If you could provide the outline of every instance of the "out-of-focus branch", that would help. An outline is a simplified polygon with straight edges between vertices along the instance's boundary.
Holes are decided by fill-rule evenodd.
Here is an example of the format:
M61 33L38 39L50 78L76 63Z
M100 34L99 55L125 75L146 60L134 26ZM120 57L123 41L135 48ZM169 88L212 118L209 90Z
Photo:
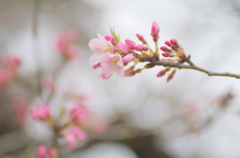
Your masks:
M37 91L38 91L40 95L42 90L41 85L41 80L42 76L41 63L40 53L39 51L40 49L38 45L38 30L39 16L41 0L34 0L33 3L33 10L32 23L31 27L32 37L32 54L35 61L36 67L36 75L37 87Z

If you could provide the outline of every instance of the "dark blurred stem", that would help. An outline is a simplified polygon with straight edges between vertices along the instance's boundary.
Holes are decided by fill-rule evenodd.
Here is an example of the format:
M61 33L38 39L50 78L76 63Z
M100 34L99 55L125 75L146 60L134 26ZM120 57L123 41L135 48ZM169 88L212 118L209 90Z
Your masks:
M36 68L36 78L37 84L36 89L39 94L41 94L42 89L41 86L42 75L41 62L41 58L39 49L38 40L38 28L39 16L41 0L34 0L33 5L33 12L31 29L32 33L32 54L35 62Z

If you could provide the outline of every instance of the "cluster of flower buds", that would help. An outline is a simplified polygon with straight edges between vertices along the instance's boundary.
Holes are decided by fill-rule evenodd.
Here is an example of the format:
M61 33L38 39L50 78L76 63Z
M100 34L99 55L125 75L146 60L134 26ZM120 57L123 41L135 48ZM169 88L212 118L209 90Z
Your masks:
M30 111L30 115L33 119L37 120L42 121L49 125L49 127L53 129L53 131L57 133L57 135L65 139L66 144L71 148L76 148L77 146L77 141L84 141L88 138L87 134L88 132L99 133L104 132L103 130L107 131L107 126L99 121L92 118L91 114L87 108L83 105L78 103L75 103L73 107L69 110L67 110L63 107L60 111L56 118L51 115L50 108L51 107L47 104L42 104L35 108L31 110ZM92 122L100 122L99 124L95 124ZM102 127L98 126L100 125L102 124Z
M143 36L139 34L136 35L141 44L137 44L137 43L129 39L125 39L124 42L120 42L120 36L116 34L112 28L111 30L112 36L108 35L104 36L98 35L98 39L96 38L89 41L89 46L95 53L91 57L89 61L93 68L95 69L100 67L101 69L98 75L101 78L108 80L113 73L117 73L117 76L133 76L138 73L139 73L144 69L148 69L156 66L158 61L175 62L183 63L185 58L186 58L184 52L182 48L174 38L169 41L164 42L167 46L158 47L159 33L159 27L156 21L152 23L151 33L152 39L155 44L155 50L151 49ZM164 76L166 72L170 71L170 68L166 68L158 73L157 76L158 77ZM143 68L139 68L135 69L138 62L148 62ZM167 78L167 82L171 80L177 69L173 69ZM160 59L159 50L163 50L162 56L167 58ZM126 69L124 69L130 62L134 63Z
M44 146L39 146L38 149L38 157L41 158L58 158L57 152L55 148L50 148L48 149Z
M172 39L170 40L165 42L166 46L163 46L159 48L163 51L162 56L167 57L176 57L180 59L186 58L185 57L185 56L184 52L182 48L178 43L176 39Z
M78 32L75 30L71 30L66 33L62 33L58 34L57 38L56 39L56 44L57 48L61 55L62 55L68 60L72 61L78 59L81 52L79 46L77 45L78 37L79 39Z
M20 58L17 57L13 55L8 55L3 58L3 67L0 68L0 83L1 87L5 86L13 80L16 74L18 68L20 67L21 63L21 62Z

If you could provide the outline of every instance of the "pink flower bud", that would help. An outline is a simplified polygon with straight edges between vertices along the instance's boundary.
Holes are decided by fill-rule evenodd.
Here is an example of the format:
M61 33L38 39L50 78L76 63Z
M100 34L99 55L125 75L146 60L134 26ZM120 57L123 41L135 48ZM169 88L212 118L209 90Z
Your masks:
M39 146L38 149L38 156L41 158L46 158L47 156L47 150L45 146Z
M135 42L129 39L126 39L125 42L127 46L131 49L133 49L136 44Z
M165 75L167 71L168 72L170 69L171 68L166 68L157 73L156 77L161 77Z
M172 47L171 45L171 49L177 52L178 52L178 48L177 47L173 45Z
M120 42L118 42L117 47L122 51L125 53L128 53L129 52L129 48L127 44Z
M99 67L101 67L101 63L96 64L92 65L92 68L95 69Z
M48 150L49 154L49 157L51 158L55 158L57 154L57 153L55 148L49 148L49 152Z
M113 46L114 45L117 45L117 43L113 37L109 35L107 35L103 37L106 39L106 40L111 42Z
M125 71L124 77L125 76L134 76L135 75L134 66L132 66L126 70Z
M123 62L126 63L127 63L137 58L133 55L135 54L127 54L127 55L123 57Z
M155 20L152 24L151 33L152 38L153 36L153 41L156 42L158 41L159 37L158 33L159 35L159 27L157 22Z
M46 120L50 118L50 109L48 104L43 104L38 107L34 109L30 110L30 114L33 119L40 120Z
M161 46L160 49L165 52L170 52L172 51L165 46Z
M165 41L165 44L170 47L171 47L171 45L170 41Z
M173 55L168 52L165 52L161 54L165 57L173 57Z
M148 44L147 43L143 36L139 34L136 34L137 38L144 44Z
M135 50L140 51L145 51L149 48L146 47L142 44L136 44L134 47Z
M176 39L172 39L170 40L171 44L176 45L178 45L178 43Z
M173 77L176 72L176 69L175 69L167 76L167 80L165 81L169 82Z
M108 35L104 36L104 38L108 41L114 41L114 38L112 36Z

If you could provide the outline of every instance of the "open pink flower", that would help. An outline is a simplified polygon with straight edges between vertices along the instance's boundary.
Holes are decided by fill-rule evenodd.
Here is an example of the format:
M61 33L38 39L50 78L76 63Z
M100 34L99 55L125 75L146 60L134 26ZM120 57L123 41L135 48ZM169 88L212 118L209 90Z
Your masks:
M104 37L99 34L97 34L98 36L98 40L97 38L90 40L89 45L89 46L95 53L90 57L89 62L92 66L93 65L100 63L102 59L107 52L109 53L113 53L113 46L111 42L112 41L107 41Z
M106 79L110 79L109 78L113 73L117 73L117 75L122 77L123 75L124 77L124 65L122 60L122 56L118 54L106 53L105 57L104 55L101 61L102 70L100 70L99 75L99 77Z

